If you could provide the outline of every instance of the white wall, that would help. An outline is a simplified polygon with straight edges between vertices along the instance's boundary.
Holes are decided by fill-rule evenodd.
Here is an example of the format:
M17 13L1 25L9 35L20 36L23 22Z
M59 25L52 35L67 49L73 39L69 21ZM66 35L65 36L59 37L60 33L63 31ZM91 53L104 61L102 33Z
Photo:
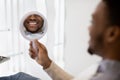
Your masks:
M78 75L81 71L93 64L100 60L98 57L94 56L90 56L87 52L89 36L88 33L88 27L90 24L91 15L94 10L96 6L99 1L100 0L66 0L65 5L66 3L66 14L65 31L65 54L64 58L65 62L65 69L69 72L74 75Z

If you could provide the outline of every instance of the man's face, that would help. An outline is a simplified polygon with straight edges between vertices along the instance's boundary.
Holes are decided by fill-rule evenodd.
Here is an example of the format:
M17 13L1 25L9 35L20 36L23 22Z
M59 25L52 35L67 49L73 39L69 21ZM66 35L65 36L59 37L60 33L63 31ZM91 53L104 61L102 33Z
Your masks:
M101 55L102 51L104 47L104 39L105 31L107 27L108 20L107 19L107 11L106 6L104 2L101 2L96 9L96 10L92 16L92 22L90 28L89 26L90 38L88 51L90 54L94 54Z
M42 28L44 22L41 16L35 14L31 14L33 15L28 16L26 20L24 21L24 25L27 30L28 31L32 33L36 33L38 31Z

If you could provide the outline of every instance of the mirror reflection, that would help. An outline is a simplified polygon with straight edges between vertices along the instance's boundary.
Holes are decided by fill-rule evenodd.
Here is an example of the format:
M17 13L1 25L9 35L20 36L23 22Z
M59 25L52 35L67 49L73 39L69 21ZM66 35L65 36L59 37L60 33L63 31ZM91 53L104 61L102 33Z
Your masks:
M40 39L41 38L45 35L47 28L47 20L46 19L41 13L32 11L33 12L29 12L24 16L23 17L20 24L20 29L22 36L28 40Z
M42 30L42 26L43 28L44 21L42 17L36 14L31 14L33 15L28 16L24 22L24 26L27 31L27 32L34 33L41 32Z

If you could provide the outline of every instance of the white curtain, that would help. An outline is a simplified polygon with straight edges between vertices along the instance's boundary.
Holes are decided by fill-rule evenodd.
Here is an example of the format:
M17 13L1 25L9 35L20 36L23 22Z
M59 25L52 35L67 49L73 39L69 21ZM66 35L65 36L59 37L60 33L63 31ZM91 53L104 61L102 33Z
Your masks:
M64 61L63 57L64 53L64 24L65 20L64 22L65 18L65 1L63 0L55 0L49 1L51 0L46 0L47 8L47 15L49 24L48 37L48 43L47 41L48 45L49 43L48 48L51 53L52 55L53 53L53 58L56 63L63 68L64 68Z
M0 44L0 55L11 56L10 62L9 60L5 65L0 64L1 66L0 66L1 71L0 72L5 69L6 70L2 72L4 72L11 73L22 71L26 72L27 70L25 66L26 59L28 49L27 44L28 46L28 41L27 41L23 38L22 37L19 31L19 25L20 19L24 14L26 12L30 10L31 8L31 10L35 10L36 9L36 5L35 1L31 0L27 1L29 0L24 1L22 0L0 0L0 6L1 4L0 8L1 12L0 16L1 14L0 25L1 23L0 28L0 38L1 36L0 42L1 46ZM23 54L23 55L20 54L24 53ZM2 74L4 73L0 73Z

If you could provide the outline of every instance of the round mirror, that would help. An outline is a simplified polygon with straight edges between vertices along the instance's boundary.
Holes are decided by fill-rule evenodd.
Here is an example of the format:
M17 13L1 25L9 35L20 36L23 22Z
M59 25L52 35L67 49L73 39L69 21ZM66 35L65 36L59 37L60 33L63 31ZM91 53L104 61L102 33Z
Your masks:
M47 25L48 27L47 22L47 21L45 17L40 13L35 11L31 11L33 12L27 12L29 13L25 14L21 20L20 25L20 31L24 38L31 41L31 40L38 39L42 38L44 36L47 31Z

